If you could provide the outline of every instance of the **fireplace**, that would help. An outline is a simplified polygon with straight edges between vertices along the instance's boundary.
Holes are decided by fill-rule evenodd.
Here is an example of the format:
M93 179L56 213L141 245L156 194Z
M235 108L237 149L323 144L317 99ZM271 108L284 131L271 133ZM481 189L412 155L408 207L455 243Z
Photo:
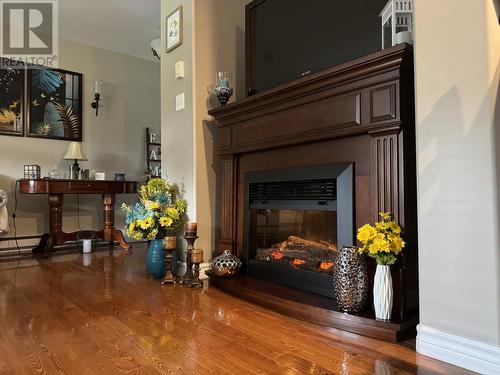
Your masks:
M229 249L245 263L246 268L236 277L226 279L211 277L211 284L232 294L296 318L389 340L400 339L413 332L418 318L418 305L415 141L414 134L413 59L411 46L401 44L222 107L209 112L218 121L217 151L222 159L218 179L220 191L220 210L218 251ZM376 221L380 211L391 212L405 230L404 237L408 248L391 268L394 290L392 318L391 323L375 321L371 302L357 315L345 314L337 310L334 296L331 267L333 248L354 244L355 229L367 223ZM366 258L370 281L376 265L372 258Z
M252 172L245 174L246 217L244 234L245 238L245 262L248 274L273 282L329 297L334 297L332 270L338 246L353 246L353 166L349 162L331 165Z

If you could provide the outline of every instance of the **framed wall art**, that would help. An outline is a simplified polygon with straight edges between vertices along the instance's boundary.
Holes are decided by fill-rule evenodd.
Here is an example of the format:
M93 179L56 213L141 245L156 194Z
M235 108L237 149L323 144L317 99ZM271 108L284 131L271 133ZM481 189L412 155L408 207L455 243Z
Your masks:
M29 69L27 77L27 103L28 137L75 141L82 141L82 74L65 70L40 67Z
M168 53L183 43L183 9L181 5L168 15L167 20L166 28L167 36L166 34L167 40L166 45L167 49L166 52Z
M24 136L24 118L25 68L24 64L10 59L8 64L2 64L0 71L0 135Z

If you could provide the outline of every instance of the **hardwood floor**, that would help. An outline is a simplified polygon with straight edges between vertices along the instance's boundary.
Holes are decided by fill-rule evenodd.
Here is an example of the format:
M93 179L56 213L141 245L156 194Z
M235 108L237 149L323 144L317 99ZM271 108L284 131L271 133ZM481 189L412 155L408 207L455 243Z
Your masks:
M55 254L48 260L32 259L0 263L0 373L9 374L284 374L467 374L464 370L419 355L405 346L391 344L336 330L324 328L292 319L239 300L209 287L195 290L180 286L161 286L159 281L146 278L144 262L145 246L137 246L129 256L117 250L100 250L85 257L80 253Z

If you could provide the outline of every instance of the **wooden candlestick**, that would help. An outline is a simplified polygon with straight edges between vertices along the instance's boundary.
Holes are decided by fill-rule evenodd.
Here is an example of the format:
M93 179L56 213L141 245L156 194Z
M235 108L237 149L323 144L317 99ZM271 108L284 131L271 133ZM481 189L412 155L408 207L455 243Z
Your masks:
M191 253L191 257L193 265L193 279L189 285L189 287L202 287L203 285L202 281L199 279L200 265L203 261L203 250L201 249L193 249Z
M176 249L177 245L176 237L172 236L165 238L164 246L166 253L165 257L166 265L166 272L164 277L161 283L162 285L167 284L173 284L177 283L177 277L172 273L173 265L173 253Z
M179 283L187 285L190 285L194 277L192 269L192 265L193 265L191 257L192 257L192 251L194 248L194 244L198 236L192 232L186 231L184 237L188 244L187 248L186 257L186 268L185 272L181 275L179 275ZM191 223L194 224L196 223Z

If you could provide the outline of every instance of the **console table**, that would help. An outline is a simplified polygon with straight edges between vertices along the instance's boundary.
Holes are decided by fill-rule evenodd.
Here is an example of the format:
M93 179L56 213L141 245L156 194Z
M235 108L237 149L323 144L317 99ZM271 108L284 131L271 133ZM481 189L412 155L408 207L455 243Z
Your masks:
M121 231L114 227L114 216L115 194L132 194L137 192L137 183L128 181L107 181L85 180L50 179L20 179L18 181L20 194L44 194L48 195L49 212L49 232L42 235L39 245L33 249L33 253L42 253L43 257L48 257L52 251L55 251L54 247L69 241L75 241L79 238L92 238L101 239L105 241L117 241L121 248L128 251L132 246L126 242ZM64 232L62 228L62 207L64 194L101 194L103 201L103 229L99 231L80 231L69 233Z

